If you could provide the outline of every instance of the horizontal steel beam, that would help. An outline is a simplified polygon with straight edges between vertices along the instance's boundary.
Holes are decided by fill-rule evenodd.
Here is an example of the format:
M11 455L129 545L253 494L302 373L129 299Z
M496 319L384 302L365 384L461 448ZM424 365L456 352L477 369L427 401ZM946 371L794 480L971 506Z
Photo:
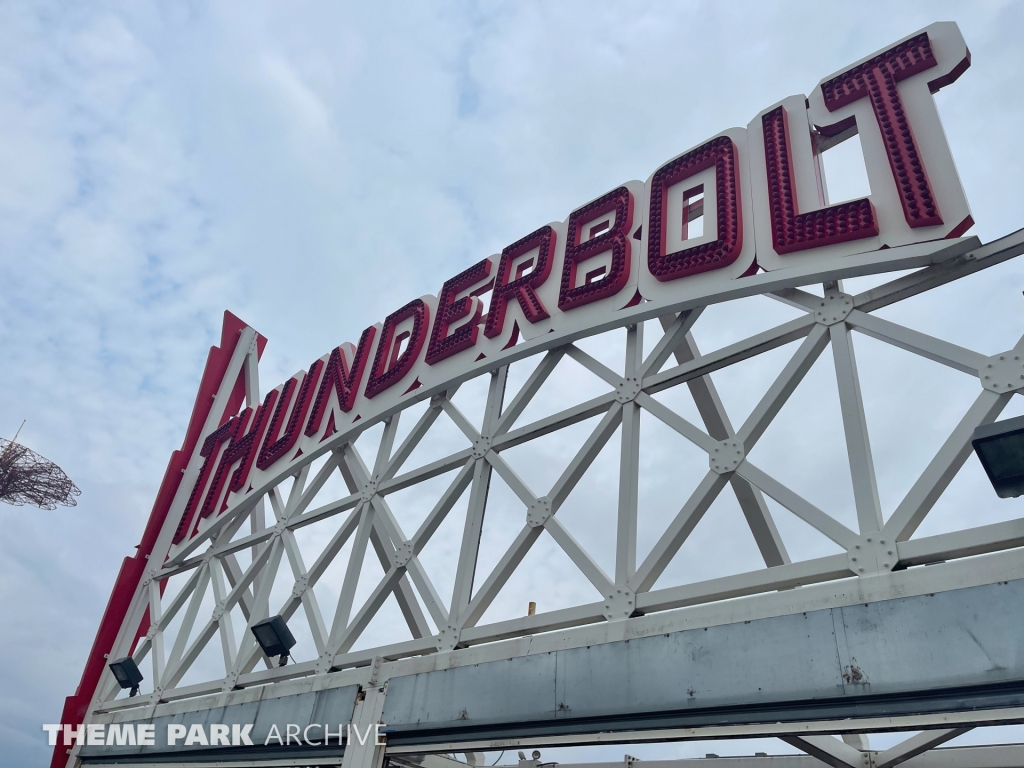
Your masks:
M823 762L807 754L780 755L728 756L722 757L710 754L705 757L664 760L644 760L632 759L614 762L558 763L559 768L822 768ZM1020 744L972 746L933 749L903 764L908 768L1018 768L1024 765L1024 745ZM871 760L870 765L876 766L881 752L869 751L863 755ZM502 764L496 768L523 768L524 763L533 763L528 760L518 764ZM433 768L425 764L423 768Z
M718 725L696 728L675 728L550 736L453 741L422 746L408 745L389 745L388 754L448 753L474 751L491 751L521 748L586 746L658 742L781 737L791 735L898 732L938 728L1008 725L1024 723L1024 708L998 708L955 713L871 717L854 720L849 719L751 725ZM916 763L907 762L912 768Z
M626 740L641 732L665 738L704 738L726 727L733 736L774 735L801 738L823 732L805 727L815 723L827 733L915 727L965 727L986 721L1024 721L1024 660L1018 653L1018 638L1024 635L1024 616L1017 608L1024 600L1024 578L991 584L676 631L660 632L594 645L535 653L405 675L389 675L382 715L390 748L451 751L453 744L471 743L479 750L525 740L548 742L568 738L587 744L602 736ZM251 739L259 746L275 723L282 734L286 725L350 722L359 687L352 685L302 693L288 691L297 681L212 696L190 708L184 701L151 720L146 709L106 714L107 722L155 722L157 744L153 747L86 746L80 753L85 760L112 756L165 758L190 749L163 745L167 724L255 723ZM212 750L193 747L190 751L199 758Z
M670 760L644 760L632 759L620 761L577 763L559 763L559 768L821 768L823 764L818 759L806 754L778 755L757 754L752 756L719 756L710 754L702 758L686 758ZM909 768L1018 768L1024 764L1024 744L1006 744L933 749L903 764ZM296 764L294 757L283 759L251 759L204 761L182 760L160 763L161 768L290 768ZM421 755L395 756L390 763L397 768L470 768L469 764L438 755ZM89 762L97 768L132 768L151 767L153 763L128 763L118 762ZM316 760L319 766L340 765L342 758L317 755ZM517 764L501 764L496 768L523 768L524 764L536 765L535 761L527 760ZM864 753L875 765L881 753L872 751Z

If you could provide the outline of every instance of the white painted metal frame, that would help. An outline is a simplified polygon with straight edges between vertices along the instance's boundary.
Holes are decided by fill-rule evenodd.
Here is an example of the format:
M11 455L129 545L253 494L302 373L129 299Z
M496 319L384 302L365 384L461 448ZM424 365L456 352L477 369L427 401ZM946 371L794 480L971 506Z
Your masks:
M115 701L118 689L109 672L102 680L93 713L166 702L362 666L377 657L394 660L597 623L628 621L629 617L848 578L889 574L894 569L1024 546L1024 521L1016 520L932 537L910 539L968 457L973 429L996 418L1019 387L995 391L982 385L988 357L877 317L871 312L1024 253L1024 231L998 241L939 261L940 243L921 250L924 268L853 297L843 293L838 278L900 268L906 263L873 254L791 274L759 275L711 301L762 293L803 310L806 315L709 353L700 353L691 331L703 308L689 299L659 313L641 304L595 332L627 327L626 356L620 371L612 370L572 343L531 347L540 360L512 402L505 403L507 364L492 371L480 430L451 400L458 385L431 397L426 411L396 447L401 411L387 415L377 455L365 458L351 439L332 447L327 462L313 473L309 462L272 481L265 491L226 512L203 542L149 569L114 648L115 656L130 652L136 627L148 607L152 627L132 653L139 666L149 660L154 694ZM883 525L852 340L854 330L980 379L978 398ZM827 346L832 347L859 529L850 529L751 462L747 456ZM709 455L708 471L642 562L636 562L641 410L665 424ZM651 589L713 502L728 486L736 496L763 559L744 574L660 589ZM480 619L545 530L605 599L551 612L483 625ZM615 572L607 574L558 519L559 508L621 426ZM733 426L708 374L794 341L800 345L745 422ZM601 419L551 488L529 488L502 456L503 451L597 416ZM480 584L475 582L490 479L496 472L523 504L523 527ZM609 392L532 423L519 425L519 418L566 356L606 382ZM307 623L319 657L277 668L262 656L248 629L272 613ZM455 504L468 492L468 508L450 600L439 594L419 556ZM766 495L843 548L846 553L792 563L765 502ZM450 484L416 531L402 530L387 497L454 470ZM360 651L351 649L389 596L394 594L413 639ZM424 466L403 472L406 463L443 412L466 438L466 448ZM351 548L337 605L326 614L312 588L350 540ZM294 531L341 515L343 520L312 564L304 562ZM215 636L223 650L223 676L183 687L180 681ZM259 399L254 332L246 330L228 371L245 371L249 404ZM704 424L693 424L651 395L684 384L692 394ZM383 573L366 601L355 604L363 557L371 546ZM311 509L311 503L335 471L344 478L349 495ZM274 579L286 560L295 584L283 605L269 604ZM647 356L643 356L643 321L658 317L664 333ZM185 586L169 599L162 598L161 581L188 573ZM237 607L247 623L239 644L230 614ZM796 287L825 279L825 299ZM170 550L169 532L164 532L153 556ZM176 637L165 637L174 619L184 611ZM208 593L216 604L211 614L199 612ZM252 562L243 568L235 554L249 550ZM194 461L184 476L188 488L198 469ZM223 403L231 386L225 383L214 404ZM800 591L789 593L791 602L799 604ZM1023 339L1010 354L1024 353ZM247 520L248 534L236 538Z
M700 758L686 758L666 760L643 760L629 756L618 762L556 763L563 768L722 768L820 768L823 764L843 768L892 768L927 752L927 757L916 759L911 765L916 768L1020 768L1024 745L1016 744L954 747L931 750L970 729L946 729L922 732L886 750L872 750L868 748L855 748L832 737L808 737L791 740L801 742L793 745L808 752L801 755L770 755L763 753L753 755L720 757L712 753ZM390 763L395 768L464 768L475 764L460 761L443 755L428 754L395 756ZM552 763L542 762L539 759L520 759L518 763L502 764L497 768L541 768Z
M919 733L886 750L876 750L855 748L831 736L792 737L783 739L806 753L793 755L770 755L761 752L754 755L720 757L709 753L704 758L686 758L667 760L643 760L626 755L624 760L615 762L557 763L562 768L820 768L823 764L841 768L894 768L908 762L914 768L1020 768L1024 754L1024 744L1007 744L943 748L939 746L971 729L938 729ZM390 768L483 768L489 755L477 752L466 754L477 762L465 762L440 754L389 754ZM163 763L170 768L237 768L268 767L295 768L295 758L280 759L195 761ZM532 759L523 759L515 763L503 763L497 768L541 768L555 764ZM343 765L342 757L317 757L317 766ZM97 763L98 768L116 765L122 768L137 768L120 760L114 763Z

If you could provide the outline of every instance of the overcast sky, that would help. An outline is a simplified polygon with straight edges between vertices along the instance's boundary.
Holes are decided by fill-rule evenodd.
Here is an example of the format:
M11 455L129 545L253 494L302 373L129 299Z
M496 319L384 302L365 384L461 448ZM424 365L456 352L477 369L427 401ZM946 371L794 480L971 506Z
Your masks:
M77 508L46 512L0 504L0 766L28 766L49 760L41 723L58 720L64 697L73 693L121 560L138 542L170 452L181 443L208 348L218 340L222 311L229 308L270 339L260 372L265 390L416 296L438 290L444 279L626 180L646 178L661 162L727 127L744 126L759 110L791 94L808 93L822 77L936 20L957 20L974 57L967 73L937 100L982 241L992 240L1024 225L1022 107L1024 3L1012 2L419 3L24 3L0 2L0 436L9 438L26 418L20 441L60 464L83 490ZM883 503L890 512L976 394L977 381L856 337ZM830 356L826 352L761 456L762 464L848 524L853 515ZM1011 347L1024 330L1023 269L1012 262L891 311L886 316L990 355ZM640 555L648 550L707 466L681 441L645 420ZM732 498L702 524L659 586L757 568L759 558ZM595 598L566 557L540 546L527 575L509 585L488 618L522 614L529 599L545 610ZM610 455L559 517L609 570L616 458ZM921 535L1019 516L1021 504L996 500L973 458ZM755 300L750 311L709 313L694 329L707 350L793 316L782 304ZM784 351L716 379L735 423L740 423L787 358ZM542 492L587 434L507 457ZM833 551L790 516L778 524L795 560ZM484 552L496 558L523 521L509 500L509 517L485 531ZM545 408L598 385L568 366ZM857 189L857 162L839 157L833 189ZM631 747L633 755L704 754L701 746ZM431 556L442 596L452 583L442 572L452 550L441 543ZM396 512L409 533L423 498ZM671 404L691 414L682 392ZM615 361L613 345L593 350ZM752 754L751 744L722 748ZM387 634L376 626L366 642Z

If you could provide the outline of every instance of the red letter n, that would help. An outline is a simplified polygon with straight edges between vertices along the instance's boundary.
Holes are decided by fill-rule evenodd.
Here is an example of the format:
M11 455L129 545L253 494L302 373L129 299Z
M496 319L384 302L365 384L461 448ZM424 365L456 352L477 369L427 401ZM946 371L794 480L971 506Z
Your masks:
M372 325L363 332L354 356L350 353L351 365L347 364L345 346L339 346L331 352L304 432L306 436L314 436L320 429L323 417L328 407L332 390L336 394L340 409L346 413L352 409L369 355L369 350L377 330ZM320 366L320 360L310 368L308 378L315 379Z

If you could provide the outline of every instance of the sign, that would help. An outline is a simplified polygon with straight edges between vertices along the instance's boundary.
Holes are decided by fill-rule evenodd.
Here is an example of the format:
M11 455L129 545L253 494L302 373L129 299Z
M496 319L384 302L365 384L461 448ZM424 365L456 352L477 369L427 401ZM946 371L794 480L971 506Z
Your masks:
M573 642L611 652L618 619L629 619L635 632L693 629L684 617L633 615L861 575L883 575L897 567L967 557L1017 544L1019 531L998 526L951 541L944 535L906 543L961 464L964 453L943 448L883 527L863 419L844 419L858 501L859 531L850 530L753 465L744 456L826 344L834 343L840 397L854 414L861 411L849 334L857 330L978 377L984 392L945 445L996 415L1020 384L1018 363L1003 363L874 317L872 309L1020 254L1020 234L986 246L962 235L973 223L931 95L967 68L970 55L955 24L935 24L822 80L809 95L790 96L759 112L745 128L729 128L658 166L645 181L628 181L443 282L437 295L417 298L324 355L259 400L255 373L266 339L227 312L220 345L211 350L182 449L173 454L137 552L123 563L78 689L50 735L107 744L129 739L117 710L141 707L140 699L116 700L117 684L106 670L107 656L153 657L151 716L166 703L191 698L196 722L212 723L201 696L308 675L315 681L331 671L371 663L370 681L389 678L391 710L384 712L383 689L355 701L362 677L333 678L334 686L292 695L292 703L312 729L310 696L341 697L354 722L421 723L401 685L432 671L430 654L478 644L478 652L445 661L455 667L509 659L497 640L530 634L530 662L540 657L537 641L563 652L566 636L548 630L571 627ZM442 606L415 555L467 487L487 489L492 467L501 475L511 427L563 353L586 359L573 341L628 326L635 347L643 322L657 318L669 326L647 358L599 374L614 390L587 407L602 420L548 495L537 495L522 482L515 492L526 508L526 526L482 587L472 590L480 535L467 525L450 606ZM262 543L360 504L309 572L300 566L281 614L290 617L358 524L375 545L386 573L371 599L352 617L351 597L337 609L331 631L310 611L317 660L254 672L259 653L247 634L239 648L228 618L257 579L270 592L285 544ZM769 496L846 550L844 554L791 563L770 531L757 542L768 570L677 588L651 589L685 539L688 520L697 520L727 482L734 482L743 512L771 520L758 493ZM804 339L744 441L721 441L683 419L647 396L796 339ZM640 409L660 419L709 454L709 473L642 564L634 563ZM477 623L518 562L546 530L607 600L485 626ZM634 527L618 526L615 584L552 516L573 486L621 420L623 440L618 514ZM767 292L801 307L806 316L692 361L700 365L661 370L703 306ZM461 464L461 470L422 530L409 539L386 511L385 494ZM871 192L864 198L833 204L828 197L821 153L859 133ZM380 649L351 650L390 589L398 598L415 639L389 647L403 666L396 675ZM472 447L396 479L394 475L442 410L455 415ZM429 397L429 412L393 456L394 419L371 471L351 444L362 431ZM940 265L855 299L835 290L819 298L789 288L929 264ZM892 572L883 585L904 597L966 586L956 565ZM492 372L484 425L478 433L446 396L461 382ZM225 651L225 678L180 685L207 643L219 633ZM513 404L502 410L505 365L548 350L555 351L540 364ZM336 467L342 469L350 496L306 514L304 509ZM276 524L266 527L258 502L293 474L297 480ZM261 547L226 595L218 574L234 550ZM407 570L420 578L437 631L405 600ZM238 712L208 731L174 729L175 738L221 744L226 724L249 722ZM810 606L825 598L833 608L865 603L865 586L857 584L848 604L828 593L801 592ZM167 606L161 600L168 578L195 568L198 575ZM186 599L190 605L168 658L163 655L164 632ZM997 561L987 572L974 561L965 566L979 585L1008 580ZM192 644L186 647L208 589L218 602ZM467 725L480 709L448 711L432 704L433 716ZM658 685L676 685L649 650L643 657ZM829 630L812 638L836 649L838 668L851 667ZM554 425L541 420L513 439L521 442L548 433ZM306 483L311 462L330 451L333 457ZM577 716L601 697L587 691L574 707ZM252 511L252 534L230 539ZM68 763L65 748L55 743L54 767ZM267 718L251 735L255 744L266 737ZM286 740L301 716L283 722ZM557 668L590 670L591 660ZM97 717L122 726L102 732ZM891 535L895 546L873 536L876 529ZM475 502L482 521L486 489ZM152 734L133 731L138 746ZM532 692L514 701L543 701ZM722 666L736 680L731 658Z
M681 298L704 295L753 275L885 248L960 236L974 224L932 96L967 69L971 56L955 23L936 23L822 80L809 95L790 96L762 111L744 128L729 128L660 165L645 182L628 181L572 211L564 221L546 224L444 282L437 295L420 296L361 333L356 344L343 343L267 394L262 405L226 420L202 445L203 464L175 534L175 545L191 539L221 512L245 498L259 474L303 456L334 435L360 429L421 389L454 380L459 373L502 365L515 345L549 334L562 336L594 325L641 301L670 305ZM822 151L858 133L872 194L860 199L830 205L821 164ZM702 216L703 232L694 234L692 224Z

